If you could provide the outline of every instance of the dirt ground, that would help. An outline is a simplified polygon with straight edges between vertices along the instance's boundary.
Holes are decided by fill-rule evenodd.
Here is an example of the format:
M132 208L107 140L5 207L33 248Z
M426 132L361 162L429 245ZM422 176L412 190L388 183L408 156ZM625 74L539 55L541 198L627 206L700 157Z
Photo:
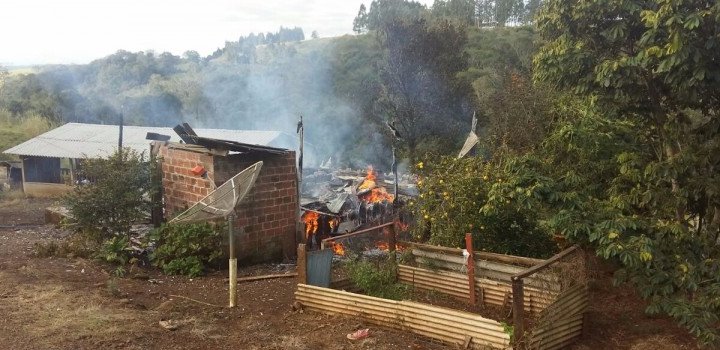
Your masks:
M33 244L63 239L68 233L50 226L26 226L43 223L43 208L53 203L48 200L33 199L0 202L0 316L0 349L447 349L454 348L431 342L424 338L407 333L364 324L359 320L291 310L295 280L288 278L240 283L238 308L227 309L227 284L224 271L194 279L166 276L151 268L138 268L131 271L123 278L113 278L110 267L91 260L75 258L37 258L33 256ZM690 336L667 318L651 318L643 314L644 303L628 288L613 288L610 283L610 271L599 269L597 281L593 283L588 332L581 342L574 345L573 349L695 349L696 345ZM241 268L239 276L294 272L293 265L271 264ZM348 341L345 335L359 328L370 328L370 337L360 341ZM171 331L160 326L160 321L169 321L178 328Z

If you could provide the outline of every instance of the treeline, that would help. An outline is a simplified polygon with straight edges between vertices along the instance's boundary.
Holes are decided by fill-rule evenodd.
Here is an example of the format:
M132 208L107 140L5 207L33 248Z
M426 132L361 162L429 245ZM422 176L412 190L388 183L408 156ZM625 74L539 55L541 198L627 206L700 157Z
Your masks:
M446 5L440 1L430 10L413 2L393 1L375 2L367 16L377 19L367 34L305 41L302 28L282 28L277 33L253 34L237 39L206 58L190 50L181 56L165 53L121 51L85 65L57 65L40 67L38 73L6 76L0 96L0 107L16 118L32 114L42 115L55 123L75 122L117 123L121 112L128 124L149 125L173 125L183 120L198 126L240 129L275 129L293 133L299 114L305 117L306 140L317 152L318 159L331 157L340 164L361 167L368 163L389 167L391 146L394 142L401 153L411 159L429 152L449 154L460 146L473 114L484 115L491 113L490 97L513 73L529 80L533 33L526 27L486 30L467 25L462 19L435 9ZM394 123L404 137L399 144L385 123Z

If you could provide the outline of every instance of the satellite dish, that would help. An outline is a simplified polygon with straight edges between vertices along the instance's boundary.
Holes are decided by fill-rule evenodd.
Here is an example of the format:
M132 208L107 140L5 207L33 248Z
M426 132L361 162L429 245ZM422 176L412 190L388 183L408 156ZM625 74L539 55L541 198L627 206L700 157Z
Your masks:
M224 218L233 213L235 207L247 194L253 186L262 168L263 162L261 161L250 166L234 176L194 205L171 220L169 223L195 222L204 221L220 218Z
M249 192L252 188L262 168L263 162L261 161L250 166L234 176L197 203L173 219L169 223L174 223L206 221L219 218L227 218L228 222L229 246L229 307L235 307L237 298L237 260L235 253L233 226L234 208Z

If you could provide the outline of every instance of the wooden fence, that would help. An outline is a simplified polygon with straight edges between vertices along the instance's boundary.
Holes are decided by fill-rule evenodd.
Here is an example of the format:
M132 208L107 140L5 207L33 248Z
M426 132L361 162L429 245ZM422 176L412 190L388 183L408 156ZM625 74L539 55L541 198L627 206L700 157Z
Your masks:
M510 337L499 322L471 313L407 301L397 301L302 284L299 284L295 294L298 301L309 310L317 311L329 314L339 314L360 318L371 323L407 331L448 343L461 344L468 340L471 347L475 349L510 349Z

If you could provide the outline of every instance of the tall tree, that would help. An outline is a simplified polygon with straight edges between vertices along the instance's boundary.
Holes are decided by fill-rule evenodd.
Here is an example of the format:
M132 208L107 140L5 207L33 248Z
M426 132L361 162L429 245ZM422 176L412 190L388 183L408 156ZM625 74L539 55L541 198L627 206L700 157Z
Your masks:
M381 67L381 78L383 91L379 106L399 131L408 150L408 156L413 160L422 141L452 140L452 135L456 135L460 121L468 117L470 88L464 81L455 79L456 75L467 68L467 58L463 51L466 41L465 29L447 20L438 20L429 25L423 17L414 19L389 21L381 29L378 34L385 52Z
M353 31L357 34L361 34L367 31L368 23L368 16L366 8L364 4L361 4L358 13L353 22Z
M714 0L668 1L664 0L596 1L573 3L562 0L547 0L536 20L545 43L535 58L535 78L592 97L596 104L633 126L638 144L615 155L619 172L609 174L603 199L586 208L605 214L588 222L586 218L566 218L568 236L586 239L598 246L598 252L606 257L618 259L623 265L620 276L624 276L650 301L649 312L664 312L674 317L707 344L720 345L720 174L720 142L720 62L717 57L720 45L720 3Z

